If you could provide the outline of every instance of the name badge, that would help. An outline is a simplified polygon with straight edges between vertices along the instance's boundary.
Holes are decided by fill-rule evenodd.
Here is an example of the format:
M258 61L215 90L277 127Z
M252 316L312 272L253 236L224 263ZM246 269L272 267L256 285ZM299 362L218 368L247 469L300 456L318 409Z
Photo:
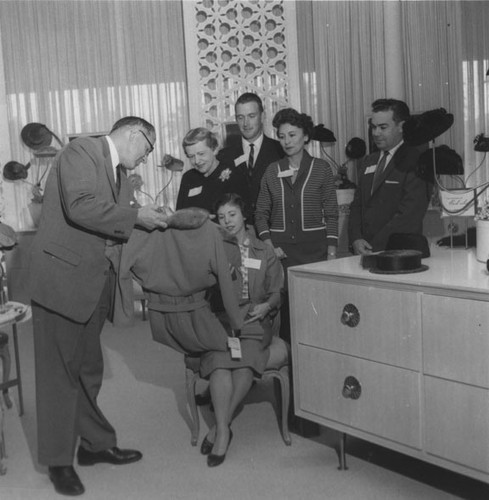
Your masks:
M281 178L292 177L294 173L295 172L291 169L290 169L283 171L279 171L278 176L278 178Z
M367 167L364 174L366 174L365 175L374 173L377 167L377 165L374 165Z
M249 258L245 258L244 261L244 266L247 268L255 269L259 270L261 266L261 260L257 259Z
M202 191L202 186L198 186L200 187L196 187L189 190L188 196L191 197L199 195Z
M242 155L234 160L234 162L235 166L239 166L240 164L245 163L247 162L247 158L245 154Z
M233 359L241 359L241 352L240 339L236 337L228 337L228 347L230 351L231 357Z

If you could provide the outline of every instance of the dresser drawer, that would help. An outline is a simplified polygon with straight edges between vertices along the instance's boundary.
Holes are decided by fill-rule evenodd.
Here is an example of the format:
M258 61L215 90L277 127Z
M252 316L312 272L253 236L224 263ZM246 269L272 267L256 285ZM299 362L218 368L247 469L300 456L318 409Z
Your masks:
M428 295L422 296L423 346L424 352L423 371L428 374L483 387L489 389L489 302Z
M421 449L420 414L420 375L412 371L334 353L311 347L299 345L297 351L297 357L294 361L294 368L296 396L296 407L308 413L308 418L324 423L320 417L352 427L417 449ZM352 376L360 383L361 391L359 395L353 380L345 380Z
M301 343L394 365L417 370L421 370L420 357L419 298L415 292L408 292L329 281L320 278L292 275L291 284L291 306L293 322L292 329L296 343Z
M456 462L480 471L489 472L489 394L488 390L431 377L425 377L425 415L426 439L425 448L427 453Z

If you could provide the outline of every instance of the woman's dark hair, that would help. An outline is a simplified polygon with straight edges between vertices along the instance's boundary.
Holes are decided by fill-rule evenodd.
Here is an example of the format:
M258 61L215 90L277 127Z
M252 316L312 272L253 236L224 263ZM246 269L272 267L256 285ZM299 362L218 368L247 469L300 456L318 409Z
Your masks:
M226 193L218 199L215 204L214 209L214 213L218 214L217 213L219 208L227 204L229 204L238 207L241 211L242 215L246 218L246 208L245 203L241 196L235 193Z
M286 108L278 111L275 115L272 122L273 127L278 131L281 125L288 124L300 128L307 137L306 145L312 138L314 129L314 125L311 117L304 113L300 113L292 108Z

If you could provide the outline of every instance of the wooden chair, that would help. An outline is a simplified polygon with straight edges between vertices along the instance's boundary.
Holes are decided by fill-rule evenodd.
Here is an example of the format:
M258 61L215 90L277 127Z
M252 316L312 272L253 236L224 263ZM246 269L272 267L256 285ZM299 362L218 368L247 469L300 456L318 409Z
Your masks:
M273 336L270 348L270 356L265 371L260 379L254 379L259 383L272 379L277 382L280 388L281 414L279 418L282 437L286 445L291 445L291 439L288 427L288 417L290 402L290 382L289 378L290 354L290 347L286 342L277 336ZM192 446L196 446L198 441L200 428L199 414L195 397L196 395L195 390L197 383L201 380L199 372L200 364L200 360L199 356L193 356L185 355L186 379L186 395L192 421L191 428L191 442Z
M141 304L142 314L142 318L144 322L146 319L146 299L142 288L139 284L139 283L134 280L133 281L133 289L134 299L135 301L139 300Z

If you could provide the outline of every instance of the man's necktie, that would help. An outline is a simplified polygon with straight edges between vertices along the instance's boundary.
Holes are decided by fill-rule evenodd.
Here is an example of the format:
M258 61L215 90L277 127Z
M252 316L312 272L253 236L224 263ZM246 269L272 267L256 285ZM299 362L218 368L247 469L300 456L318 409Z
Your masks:
M250 143L250 151L248 161L248 173L251 177L252 174L254 162L254 144L252 143Z
M117 194L119 194L121 185L121 166L119 163L116 168L116 184Z
M387 159L389 153L388 151L384 151L383 155L380 160L375 170L371 193L373 193L377 188L380 183L380 181L381 175L385 167Z

